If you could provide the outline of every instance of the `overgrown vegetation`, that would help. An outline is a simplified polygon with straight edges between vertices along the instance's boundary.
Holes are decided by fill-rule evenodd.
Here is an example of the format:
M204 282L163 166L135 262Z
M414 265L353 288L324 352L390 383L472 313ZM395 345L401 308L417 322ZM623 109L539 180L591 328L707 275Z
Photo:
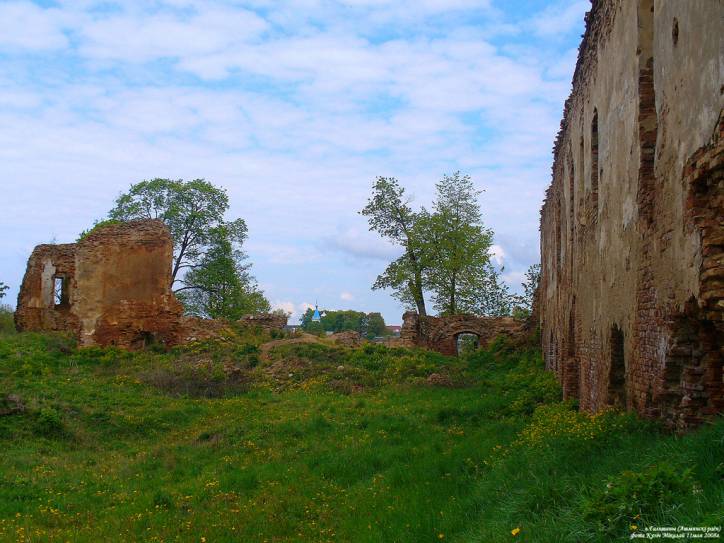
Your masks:
M594 416L577 412L573 403L559 401L560 389L551 374L543 371L539 353L499 342L458 359L423 351L370 345L351 350L324 341L267 343L272 336L232 326L220 341L198 343L167 351L157 346L138 353L96 348L79 349L64 335L26 333L0 336L0 535L2 541L410 541L511 541L602 542L628 539L629 533L653 525L711 525L720 523L723 469L720 454L724 431L721 420L681 438L663 433L656 425L612 410Z
M13 309L9 305L0 303L0 335L5 334L11 334L15 332L14 315Z

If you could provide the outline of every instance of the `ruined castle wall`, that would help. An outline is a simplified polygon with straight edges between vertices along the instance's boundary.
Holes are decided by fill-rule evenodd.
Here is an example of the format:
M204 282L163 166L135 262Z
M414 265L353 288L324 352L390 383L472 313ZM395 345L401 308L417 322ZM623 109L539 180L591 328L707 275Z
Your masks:
M170 267L173 245L168 231L161 221L134 221L100 228L75 244L37 246L31 255L18 299L16 322L17 330L63 330L73 332L79 339L81 345L116 345L126 347L139 347L150 341L159 341L170 344L178 342L178 333L182 317L182 307L170 289ZM59 305L53 297L54 277L64 277L65 298Z
M131 347L151 341L159 341L172 344L177 342L176 331L180 323L183 308L170 290L173 243L167 228L159 221L135 221L106 227L90 234L79 243L76 253L76 296L75 309L81 321L81 344L117 345Z
M70 309L75 300L75 244L44 244L36 247L29 258L27 270L19 294L15 316L16 328L23 330L49 330L58 331L69 330L76 331L80 325L76 316ZM56 304L54 288L56 277L64 281L66 296Z
M702 283L703 237L722 232L716 209L719 183L709 183L709 197L703 205L709 215L707 233L691 217L703 215L690 209L691 183L684 179L684 171L694 152L712 143L722 106L720 40L721 3L698 0L687 2L597 0L593 2L561 128L554 151L553 179L541 215L542 274L540 299L543 348L547 367L558 374L567 397L577 397L583 409L596 410L613 403L675 420L677 427L696 422L702 413L717 411L716 370L722 363L711 356L704 371L699 360L692 364L709 376L707 385L697 382L696 386L709 389L695 401L695 408L685 410L687 378L671 368L679 323L691 299L698 300ZM715 340L710 332L704 350L717 351Z
M481 346L487 345L498 336L507 336L513 338L520 337L528 333L524 322L508 317L483 317L465 314L438 317L430 316L420 317L414 310L403 314L403 323L398 344L410 347L416 346L434 350L448 356L457 356L457 344L458 336L465 333L477 335Z

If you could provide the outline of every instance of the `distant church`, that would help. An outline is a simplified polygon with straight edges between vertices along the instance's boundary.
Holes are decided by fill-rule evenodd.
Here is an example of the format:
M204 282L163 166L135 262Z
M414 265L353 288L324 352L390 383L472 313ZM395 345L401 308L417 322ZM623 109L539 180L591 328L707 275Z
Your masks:
M312 322L321 322L321 317L320 313L318 309L318 305L315 301L315 309L312 318Z

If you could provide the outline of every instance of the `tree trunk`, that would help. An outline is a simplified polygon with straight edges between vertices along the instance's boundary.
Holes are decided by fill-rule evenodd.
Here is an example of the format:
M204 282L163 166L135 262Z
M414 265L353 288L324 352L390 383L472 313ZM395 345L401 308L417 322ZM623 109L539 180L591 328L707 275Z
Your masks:
M455 298L456 284L456 273L454 272L452 273L451 284L449 313L453 316L456 312L456 302Z
M423 317L427 316L422 285L422 280L420 272L415 272L415 285L414 296L418 311L418 315Z

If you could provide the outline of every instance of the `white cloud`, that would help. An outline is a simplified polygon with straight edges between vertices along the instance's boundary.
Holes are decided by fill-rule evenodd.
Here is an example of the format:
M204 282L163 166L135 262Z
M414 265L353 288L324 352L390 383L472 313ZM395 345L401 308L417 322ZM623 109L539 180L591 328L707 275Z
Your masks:
M581 27L584 15L589 10L591 5L589 0L579 0L571 3L567 3L559 2L555 5L549 7L532 19L529 25L537 35L546 37L560 35Z
M398 257L401 253L401 249L397 246L395 246L382 239L376 234L362 228L356 227L348 227L350 228L340 229L332 236L325 237L322 247L328 249L344 253L355 258L381 260L390 260Z
M229 215L245 217L250 227L249 254L269 296L300 311L301 299L335 300L352 285L368 285L400 251L369 231L359 214L375 175L395 175L425 205L440 174L460 169L470 173L481 189L486 224L494 228L500 253L493 258L512 272L524 269L537 250L538 207L550 175L550 154L575 58L575 43L533 41L553 27L581 28L579 1L562 8L564 21L547 21L556 13L545 11L515 25L484 0L348 0L344 2L249 0L242 8L229 3L160 0L151 4L138 0L100 4L92 0L61 0L47 10L29 2L0 2L0 127L0 177L10 188L0 206L0 230L8 232L7 257L0 261L0 280L18 284L29 247L54 235L67 242L107 211L116 195L132 183L149 177L205 178L228 189L232 207ZM355 289L355 303L386 307L398 319L396 303L384 292L363 294ZM42 225L31 217L51 217Z
M5 48L13 49L18 48L37 52L65 48L68 44L68 40L59 23L60 12L55 9L43 9L30 2L9 2L0 4L0 51Z
M93 59L141 62L162 58L191 59L221 51L226 51L256 37L268 27L268 23L254 13L240 8L233 9L220 7L209 4L195 4L193 16L181 15L174 13L155 14L123 12L109 16L95 18L83 25L79 31L83 38L81 49L83 54Z
M344 291L340 293L340 299L344 301L350 301L354 300L354 296L351 292Z
M514 271L510 271L512 272L507 272L502 275L502 278L507 285L515 292L519 292L521 289L521 285L525 277L524 272Z
M275 301L271 303L272 310L276 310L280 309L286 312L289 315L288 324L297 324L301 316L309 309L314 309L313 305L306 302L299 303L295 303L291 301Z
M490 251L492 258L499 268L505 264L505 250L499 245L495 244L490 247Z

